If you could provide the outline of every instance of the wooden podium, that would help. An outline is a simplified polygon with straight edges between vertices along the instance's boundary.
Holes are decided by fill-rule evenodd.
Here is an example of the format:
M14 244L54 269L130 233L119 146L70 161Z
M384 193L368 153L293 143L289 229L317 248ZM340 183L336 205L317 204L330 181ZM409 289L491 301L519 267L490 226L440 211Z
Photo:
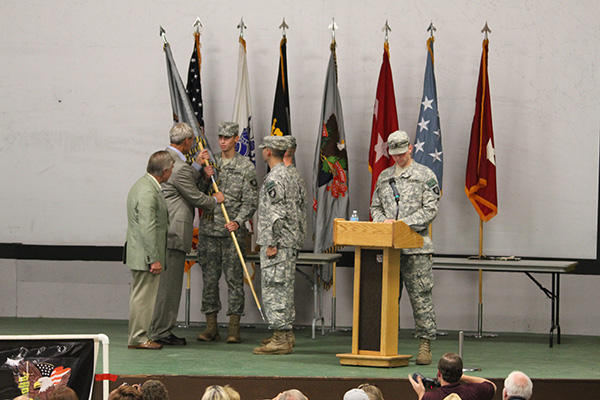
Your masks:
M400 257L402 248L417 248L423 246L423 238L401 221L388 223L348 221L341 219L334 219L333 240L335 245L355 246L352 348L352 353L337 354L342 365L389 367L407 366L412 355L398 355L399 284L400 280Z

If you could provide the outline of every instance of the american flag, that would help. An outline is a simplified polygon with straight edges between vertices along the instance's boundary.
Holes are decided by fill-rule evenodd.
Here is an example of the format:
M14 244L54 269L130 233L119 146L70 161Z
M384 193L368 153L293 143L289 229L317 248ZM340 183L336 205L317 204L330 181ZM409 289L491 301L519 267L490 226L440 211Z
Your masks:
M436 85L434 69L434 55L433 46L434 38L432 35L427 42L427 61L424 82L423 93L413 151L413 159L417 162L428 167L435 173L441 191L442 188L443 166L443 159L441 129L439 117Z

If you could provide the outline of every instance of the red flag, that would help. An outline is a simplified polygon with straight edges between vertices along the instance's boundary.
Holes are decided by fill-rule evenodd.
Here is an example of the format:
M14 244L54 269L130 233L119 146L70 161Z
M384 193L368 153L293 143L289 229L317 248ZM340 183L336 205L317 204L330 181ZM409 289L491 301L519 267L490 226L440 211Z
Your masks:
M372 196L378 176L385 169L394 164L393 160L389 155L387 149L387 139L390 133L398 130L398 122L392 74L389 59L389 49L387 41L384 46L383 62L380 71L376 94L373 117L373 121L370 146L369 151L369 170L372 174L371 195Z
M497 214L496 164L492 122L491 103L487 68L488 52L488 40L484 39L477 90L475 115L473 120L466 173L465 192L483 221L487 222Z

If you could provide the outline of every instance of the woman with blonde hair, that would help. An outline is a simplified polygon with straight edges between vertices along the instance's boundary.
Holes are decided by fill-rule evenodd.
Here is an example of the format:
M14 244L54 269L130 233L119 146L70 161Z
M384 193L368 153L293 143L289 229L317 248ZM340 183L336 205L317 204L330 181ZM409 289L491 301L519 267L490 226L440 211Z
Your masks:
M230 400L229 396L223 387L218 385L214 385L207 387L201 399L202 400Z
M361 389L368 394L369 400L384 400L384 398L382 393L380 389L375 385L374 385L366 383L358 386L358 389Z

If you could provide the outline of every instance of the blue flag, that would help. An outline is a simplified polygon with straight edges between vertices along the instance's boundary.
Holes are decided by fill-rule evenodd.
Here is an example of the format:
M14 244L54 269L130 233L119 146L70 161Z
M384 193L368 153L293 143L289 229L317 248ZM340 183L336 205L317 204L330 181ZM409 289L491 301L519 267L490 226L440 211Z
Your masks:
M415 142L413 150L413 159L417 162L430 168L435 174L437 178L440 190L442 189L443 163L441 128L439 119L437 95L434 67L434 55L433 46L434 38L430 37L427 42L428 51L424 83L423 94L419 116L419 120L415 138Z

